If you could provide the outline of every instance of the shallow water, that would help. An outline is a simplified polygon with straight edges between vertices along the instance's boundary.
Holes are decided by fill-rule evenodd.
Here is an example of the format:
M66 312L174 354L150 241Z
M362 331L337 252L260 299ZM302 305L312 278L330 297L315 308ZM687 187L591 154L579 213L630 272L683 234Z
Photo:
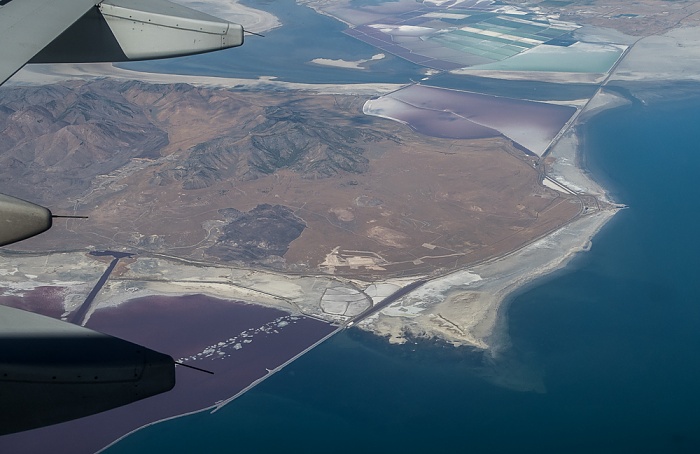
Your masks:
M401 83L422 77L424 73L424 68L388 54L382 59L369 63L371 70L349 69L317 65L309 62L316 58L337 59L353 61L370 59L382 51L342 33L346 25L330 17L318 14L308 7L297 6L294 0L276 0L272 2L248 1L241 2L252 7L258 7L277 16L284 25L280 28L266 32L265 37L247 36L244 46L213 53L172 59L127 63L116 66L140 71L255 79L261 76L273 76L283 81L306 83L368 83L372 82Z

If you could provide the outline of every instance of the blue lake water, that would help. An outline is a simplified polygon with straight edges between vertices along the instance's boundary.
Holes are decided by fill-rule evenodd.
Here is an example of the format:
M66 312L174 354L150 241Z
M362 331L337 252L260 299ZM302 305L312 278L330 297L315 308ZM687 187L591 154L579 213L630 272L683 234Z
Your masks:
M294 0L257 1L249 0L241 3L267 11L278 17L284 26L267 32L264 38L247 35L243 46L214 53L172 59L126 63L117 66L140 71L255 79L261 76L273 76L283 81L306 83L368 83L373 82L396 83L406 83L411 79L417 80L424 76L424 68L386 53L386 58L372 62L369 70L359 70L317 65L309 62L315 58L340 59L348 61L366 60L382 51L367 44L343 34L346 25L330 17L318 14L310 8L297 5Z
M576 258L567 268L519 293L509 308L509 330L513 346L501 363L485 365L479 355L436 345L392 346L367 334L346 331L325 343L214 415L200 414L174 420L141 431L112 447L107 453L272 452L522 452L612 453L631 452L696 452L700 446L700 281L697 277L700 222L698 172L700 168L700 151L696 135L700 102L699 98L645 105L638 103L599 114L585 126L585 151L588 168L612 190L617 200L630 205L596 236L591 251ZM518 373L540 377L547 391L543 393L514 391L494 384L483 376Z

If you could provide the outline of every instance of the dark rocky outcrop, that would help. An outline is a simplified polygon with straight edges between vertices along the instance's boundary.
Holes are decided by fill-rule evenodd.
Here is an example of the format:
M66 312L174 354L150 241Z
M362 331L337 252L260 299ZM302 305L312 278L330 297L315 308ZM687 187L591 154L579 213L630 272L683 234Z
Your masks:
M240 261L246 263L265 263L270 264L276 260L280 260L287 251L291 242L300 236L306 225L303 220L297 217L290 208L278 205L261 204L248 212L244 212L231 208L218 211L226 221L216 245L208 248L207 253L226 261Z

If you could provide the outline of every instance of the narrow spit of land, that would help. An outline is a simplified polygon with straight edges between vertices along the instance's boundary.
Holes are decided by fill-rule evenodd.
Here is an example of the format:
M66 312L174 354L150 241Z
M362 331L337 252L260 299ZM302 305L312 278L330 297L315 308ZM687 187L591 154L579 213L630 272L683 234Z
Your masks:
M378 303L370 307L356 317L351 321L347 323L346 327L351 327L357 322L361 321L381 310L388 306L402 297L419 288L428 282L428 279L419 279L399 289Z
M81 325L85 325L85 317L89 310L94 299L109 278L112 272L121 258L130 257L134 254L111 251L94 251L89 254L95 256L112 256L113 259L103 274L90 292L81 306L70 316L68 321L74 324Z

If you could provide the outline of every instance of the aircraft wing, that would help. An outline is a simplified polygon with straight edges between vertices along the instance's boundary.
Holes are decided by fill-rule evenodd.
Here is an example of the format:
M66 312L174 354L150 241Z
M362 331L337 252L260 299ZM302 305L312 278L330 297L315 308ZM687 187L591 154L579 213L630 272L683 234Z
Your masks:
M243 45L243 27L165 0L61 0L0 0L0 85L28 62L39 63L84 62L110 62L172 57L213 51Z
M175 364L171 357L116 338L35 314L0 305L0 435L56 423L99 412L169 390L175 383ZM243 27L164 0L0 0L0 84L5 82L28 62L41 63L125 61L189 55L243 45ZM0 193L0 246L11 244L42 232L51 227L53 216L47 208Z
M47 317L9 307L0 306L0 416L0 435L41 427L100 412L170 390L175 384L174 360L169 356L117 338Z
M4 0L0 10L0 76L0 85L7 80L45 47L60 35L87 12L95 7L95 0L54 1L48 0Z

